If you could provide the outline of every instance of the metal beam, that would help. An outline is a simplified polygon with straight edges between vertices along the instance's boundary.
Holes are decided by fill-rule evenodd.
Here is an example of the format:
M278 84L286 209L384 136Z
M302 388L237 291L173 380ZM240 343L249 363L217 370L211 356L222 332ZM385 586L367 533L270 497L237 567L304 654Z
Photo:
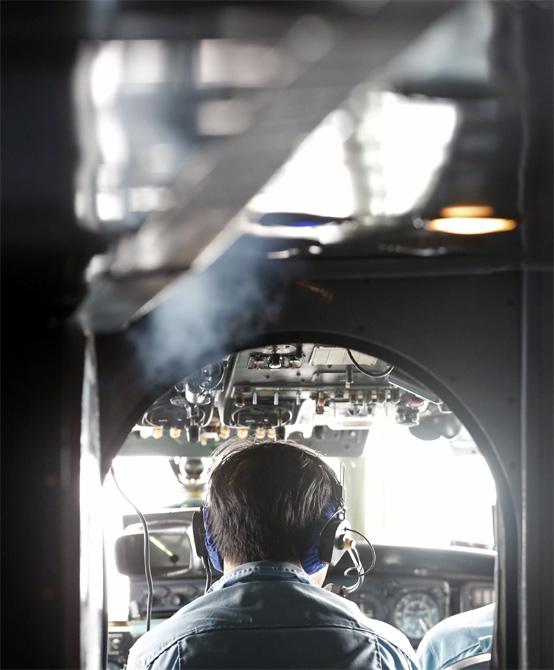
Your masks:
M204 264L214 258L237 237L225 228L290 156L301 140L346 99L355 86L368 80L375 71L384 66L410 44L428 27L454 6L453 2L402 2L388 3L375 18L363 19L355 14L336 15L329 27L333 44L326 54L287 87L265 92L266 104L258 113L252 126L244 133L217 145L217 162L208 176L189 194L182 194L182 201L168 214L147 222L135 235L121 240L116 247L109 271L92 281L87 298L82 308L82 316L92 328L104 331L120 329L143 306L134 300L118 300L115 314L109 300L116 300L121 290L116 286L123 277L142 272L164 272L168 268L186 270L202 255ZM151 292L142 298L146 301L155 295ZM293 3L288 8L295 11Z

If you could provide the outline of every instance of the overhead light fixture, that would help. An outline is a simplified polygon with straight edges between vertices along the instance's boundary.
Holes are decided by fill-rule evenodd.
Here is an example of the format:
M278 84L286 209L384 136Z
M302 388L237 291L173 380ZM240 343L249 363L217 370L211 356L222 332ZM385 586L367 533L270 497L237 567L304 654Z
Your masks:
M492 216L494 212L493 208L487 205L456 205L446 207L441 210L439 218L432 219L426 222L425 227L429 231L460 235L477 235L511 231L517 227L516 220Z
M494 213L494 209L488 205L455 205L442 208L439 215L443 218L470 218L483 217L485 218L492 217Z

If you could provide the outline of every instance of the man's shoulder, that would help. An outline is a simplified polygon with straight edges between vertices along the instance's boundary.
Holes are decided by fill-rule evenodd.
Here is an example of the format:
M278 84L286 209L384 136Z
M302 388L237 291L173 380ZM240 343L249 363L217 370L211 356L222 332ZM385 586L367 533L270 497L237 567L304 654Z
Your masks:
M328 613L331 617L339 613L355 627L359 631L377 639L378 644L382 652L386 651L389 656L399 656L403 657L417 668L415 652L407 637L399 630L385 622L367 617L353 601L323 589L316 589L329 608ZM393 667L397 667L397 663L393 663Z
M449 617L438 624L437 627L442 626L446 628L451 627L456 627L462 624L465 626L473 626L477 627L493 621L495 609L495 604L493 603L479 608L466 611Z
M176 639L171 639L164 635L160 636L156 627L137 640L130 651L126 666L126 670L146 670L152 668L156 659L163 658L163 667L168 670L170 668L179 667L179 654L178 641L180 636Z
M132 647L127 666L130 670L136 668L146 668L158 656L178 645L179 641L191 634L198 632L202 629L208 629L217 623L217 608L220 598L216 592L203 595L186 605L170 617L157 624L149 631L141 636Z
M448 638L453 635L461 633L469 639L476 639L483 635L491 631L494 619L495 605L493 604L487 606L453 615L441 621L427 633L426 638L436 641Z
M324 597L328 600L329 604L339 609L354 620L359 627L394 645L407 655L410 659L414 659L414 651L406 636L400 631L391 625L385 622L367 617L355 603L334 593L323 590Z
M151 662L158 656L175 648L178 642L187 631L183 629L182 622L182 617L179 612L165 620L140 637L131 648L127 664L128 670L136 670L148 667Z
M411 661L415 663L415 652L407 637L401 631L389 624L380 620L368 619L366 617L368 627L381 639L389 643L391 643L401 650Z
M138 640L132 649L128 669L149 668L158 657L164 656L164 667L168 667L165 656L174 654L183 640L202 633L216 634L233 629L264 629L269 632L273 628L282 628L284 620L292 628L311 626L334 629L347 628L352 632L374 638L382 651L392 658L401 657L415 665L415 654L406 637L399 631L386 623L367 618L353 602L315 586L308 584L284 583L279 587L274 583L268 582L264 584L241 584L209 593L192 602ZM266 606L260 609L259 604L262 600ZM401 667L406 667L407 663L400 663Z
M454 615L440 622L429 631L420 643L417 654L423 670L433 667L439 669L451 662L482 652L489 651L492 643L492 635L495 606L493 604L483 607Z

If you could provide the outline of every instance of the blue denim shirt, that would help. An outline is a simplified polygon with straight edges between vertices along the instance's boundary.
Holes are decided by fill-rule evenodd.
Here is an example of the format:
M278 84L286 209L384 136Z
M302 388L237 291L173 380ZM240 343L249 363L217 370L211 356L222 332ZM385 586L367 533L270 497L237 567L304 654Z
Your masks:
M491 604L480 608L452 616L442 621L435 626L425 635L418 648L417 654L422 670L442 670L461 660L491 651L492 646L495 605Z
M313 584L303 571L288 563L276 563L263 561L243 565L216 582L207 594L188 604L167 620L140 638L130 651L127 670L180 670L184 668L360 668L380 670L417 670L415 655L407 639L400 631L383 622L367 619L355 604Z

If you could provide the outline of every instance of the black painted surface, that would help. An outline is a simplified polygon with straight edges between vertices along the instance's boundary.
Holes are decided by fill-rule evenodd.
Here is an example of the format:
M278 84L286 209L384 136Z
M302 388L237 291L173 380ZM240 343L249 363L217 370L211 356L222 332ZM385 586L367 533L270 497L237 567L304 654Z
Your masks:
M76 157L72 128L71 70L76 50L74 27L80 13L79 3L65 3L71 30L59 30L56 7L45 3L2 3L2 501L2 668L58 668L79 666L79 584L78 495L79 415L82 361L82 334L66 322L84 293L82 270L91 250L90 239L76 228L73 211L73 173ZM27 29L45 19L53 23L32 37Z

